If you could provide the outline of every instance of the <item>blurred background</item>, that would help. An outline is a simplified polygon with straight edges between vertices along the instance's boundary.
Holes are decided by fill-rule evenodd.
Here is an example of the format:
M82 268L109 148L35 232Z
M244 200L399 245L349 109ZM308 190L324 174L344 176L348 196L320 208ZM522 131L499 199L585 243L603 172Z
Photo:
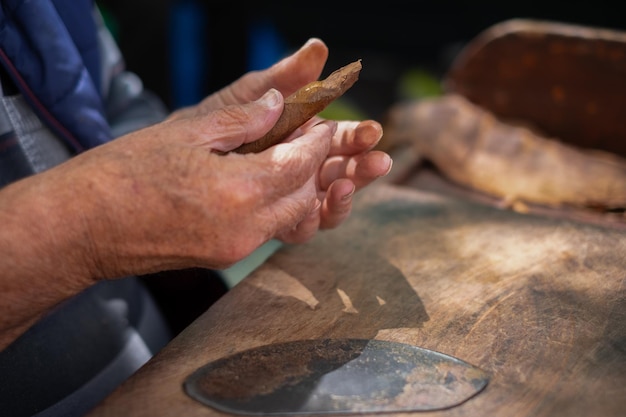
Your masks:
M344 65L359 58L364 61L358 84L330 109L336 117L365 117L381 119L391 104L401 99L439 94L438 81L463 45L491 25L512 18L530 18L616 29L626 28L626 18L616 10L618 3L604 0L572 2L524 1L393 1L369 2L343 1L288 2L181 0L97 0L106 21L122 49L129 69L139 74L147 87L159 95L171 109L191 104L234 80L247 71L266 67L299 47L310 37L321 37L330 48L330 57L323 76Z

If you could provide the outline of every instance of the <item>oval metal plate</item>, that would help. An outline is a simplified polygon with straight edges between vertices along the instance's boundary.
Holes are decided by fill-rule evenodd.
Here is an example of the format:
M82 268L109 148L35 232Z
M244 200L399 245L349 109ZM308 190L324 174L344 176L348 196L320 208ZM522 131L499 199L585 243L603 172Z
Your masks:
M184 382L185 391L193 398L204 404L229 413L251 415L392 412L418 411L443 409L459 405L481 391L488 384L488 376L484 371L456 358L437 352L406 344L385 341L356 339L324 339L298 341L268 345L240 352L207 364L190 375Z

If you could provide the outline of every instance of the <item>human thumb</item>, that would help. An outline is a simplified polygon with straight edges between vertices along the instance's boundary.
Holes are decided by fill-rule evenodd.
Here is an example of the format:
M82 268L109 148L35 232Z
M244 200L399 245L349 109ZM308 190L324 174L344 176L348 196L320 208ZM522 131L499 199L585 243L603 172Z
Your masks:
M249 103L238 105L230 105L222 108L211 114L213 119L211 125L217 130L212 133L211 147L217 151L223 153L235 149L243 144L255 141L264 135L275 125L283 110L284 102L282 94L277 90L272 88L257 100Z

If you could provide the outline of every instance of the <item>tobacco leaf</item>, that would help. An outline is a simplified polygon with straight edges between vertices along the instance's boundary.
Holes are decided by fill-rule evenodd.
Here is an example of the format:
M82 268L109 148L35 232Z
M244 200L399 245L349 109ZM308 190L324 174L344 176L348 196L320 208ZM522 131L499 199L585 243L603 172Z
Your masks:
M563 142L558 138L549 138L528 127L514 125L502 121L490 112L459 95L447 94L439 98L398 104L392 107L387 116L384 128L385 142L392 144L410 143L421 157L432 162L444 176L460 184L495 196L509 202L525 202L554 207L572 206L608 210L626 208L626 159L605 151L580 148Z
M581 148L604 150L626 158L626 124L624 120L624 96L626 92L626 32L559 22L527 19L511 19L489 27L468 43L456 57L442 81L445 93L461 95L497 116L502 121L520 120L531 123L547 135Z

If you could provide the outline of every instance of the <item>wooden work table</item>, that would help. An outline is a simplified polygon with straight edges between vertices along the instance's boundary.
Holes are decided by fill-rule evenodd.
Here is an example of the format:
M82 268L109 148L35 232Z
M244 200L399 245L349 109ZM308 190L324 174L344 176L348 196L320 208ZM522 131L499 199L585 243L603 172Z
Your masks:
M237 285L92 412L91 416L166 416L183 417L225 415L190 398L181 387L186 377L204 364L242 350L268 344L303 339L326 338L363 338L403 342L451 355L487 371L491 376L488 386L476 396L458 406L441 411L417 413L424 416L626 416L626 231L564 219L519 213L440 194L381 183L357 195L353 215L341 228L320 233L313 241L303 245L281 248L253 273Z

